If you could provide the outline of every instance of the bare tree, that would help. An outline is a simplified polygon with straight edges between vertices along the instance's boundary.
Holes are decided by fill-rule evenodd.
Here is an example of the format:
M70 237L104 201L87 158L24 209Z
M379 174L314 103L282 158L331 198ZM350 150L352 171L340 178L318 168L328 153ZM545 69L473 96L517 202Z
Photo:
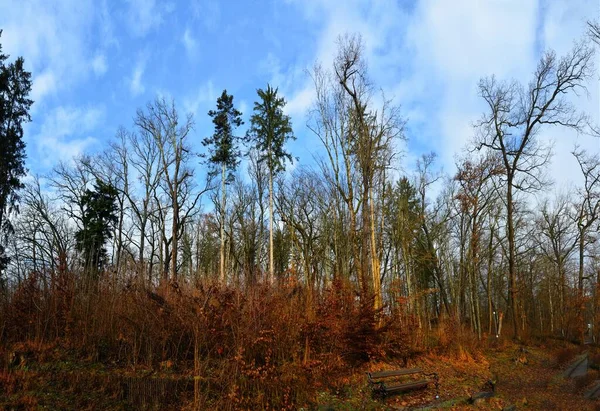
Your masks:
M153 138L158 150L158 156L161 167L162 181L169 200L171 216L171 231L170 276L172 281L177 282L178 256L178 241L183 232L183 224L190 213L195 207L201 195L206 191L207 187L192 194L194 172L189 163L193 155L188 145L188 140L193 124L191 113L181 121L173 101L168 102L164 99L158 99L146 106L146 111L138 110L135 123L138 128ZM187 211L182 208L189 199Z
M559 309L561 324L561 330L564 336L566 325L566 294L567 284L566 277L567 273L566 264L568 260L578 243L578 231L573 229L572 220L572 210L566 196L558 196L552 205L546 200L542 205L538 220L538 232L542 235L535 237L539 246L543 254L554 266L556 270L559 296Z
M593 225L600 217L600 155L597 153L593 154L589 154L584 150L576 147L572 154L576 157L584 179L584 184L579 190L580 202L577 206L576 222L579 233L579 242L578 246L579 256L578 281L578 287L580 295L583 295L584 285L584 263L585 249L590 240L588 232Z
M383 98L383 103L379 109L371 102L373 91L368 76L362 40L359 36L348 36L339 40L339 49L334 65L335 76L342 88L347 102L345 106L348 110L348 133L350 153L355 159L355 163L361 179L361 223L362 227L361 270L363 277L371 268L372 282L375 299L375 310L382 307L379 254L376 249L377 243L375 236L375 213L373 201L376 177L389 166L393 157L393 143L395 139L404 138L403 131L404 123L400 116L399 108ZM366 292L366 281L363 280L363 292Z
M568 94L585 90L585 82L592 74L592 63L593 49L580 42L569 54L558 60L554 52L546 52L540 61L530 84L525 88L516 82L505 83L499 82L493 77L482 79L479 84L480 94L488 106L488 111L476 125L478 130L477 143L478 149L486 148L501 156L506 181L505 204L507 211L507 237L509 245L509 297L515 338L519 336L517 321L517 295L516 280L517 274L515 244L514 208L516 192L532 192L544 186L543 171L551 153L550 147L543 144L538 137L544 126L558 125L567 128L582 131L588 122L586 116L578 112L567 99Z
M590 37L596 44L600 45L600 21L589 21L587 22L588 26L588 33Z
M422 233L421 246L424 252L424 256L428 264L432 267L433 281L438 285L443 305L447 314L451 312L445 283L444 282L444 270L440 261L436 244L441 236L445 224L449 217L449 211L443 201L443 196L439 198L442 202L437 204L434 210L428 212L429 201L427 196L432 185L441 179L441 175L432 171L432 169L436 156L434 152L422 155L417 161L417 178L416 187L419 200L419 222Z
M33 181L25 186L22 197L23 209L22 217L17 226L17 234L22 242L28 245L34 272L49 270L53 276L55 271L64 272L67 268L67 259L74 246L72 232L69 228L64 213L60 212L52 203L47 194L43 192L39 178L35 177Z
M345 274L349 279L354 274L362 289L366 288L366 278L359 263L359 249L357 239L357 218L359 203L355 192L354 181L355 160L352 154L349 133L350 112L349 103L344 91L335 77L318 65L314 69L312 74L317 97L311 112L311 121L308 128L319 138L326 152L326 159L319 161L320 168L327 183L331 188L331 199L334 200L336 221L343 223L335 226L333 243L336 260L335 275Z
M142 128L139 128L137 133L128 133L128 144L130 148L128 152L129 162L136 179L139 183L138 193L137 197L132 191L126 190L125 194L128 200L134 216L134 223L139 231L138 252L138 263L141 267L141 271L145 272L146 261L145 256L145 249L146 241L149 237L147 230L150 218L156 211L152 206L152 201L163 175L163 169L159 161L159 150L155 140L152 135ZM147 269L147 274L151 282L151 269ZM150 254L154 254L154 249L152 249Z
M301 253L305 282L308 292L307 308L309 315L312 315L312 307L317 275L316 260L318 256L317 247L317 242L321 234L318 217L322 205L318 189L319 177L305 169L297 169L292 175L288 184L281 183L277 200L278 212L282 219L292 230L299 246Z
M53 170L49 177L50 186L55 190L57 196L56 200L60 201L61 205L61 210L65 212L77 228L81 228L81 221L84 209L81 199L85 191L92 182L94 178L89 168L84 165L90 161L85 155L80 157L73 159L73 163L60 162Z
M578 294L580 301L584 298L584 280L590 279L584 275L585 271L585 255L586 251L596 238L592 234L593 226L600 217L600 153L589 154L584 150L576 147L572 153L576 158L580 167L584 179L583 186L578 189L579 198L574 203L576 210L574 217L578 232ZM582 311L581 321L585 322L585 318Z
M477 289L477 282L480 276L480 240L482 228L482 221L494 199L495 193L490 184L490 180L502 172L498 157L488 156L474 160L464 158L458 168L458 172L455 178L460 184L461 189L457 196L461 210L469 218L470 232L469 246L467 255L468 267L468 276L471 306L471 317L480 340L482 333L479 299Z

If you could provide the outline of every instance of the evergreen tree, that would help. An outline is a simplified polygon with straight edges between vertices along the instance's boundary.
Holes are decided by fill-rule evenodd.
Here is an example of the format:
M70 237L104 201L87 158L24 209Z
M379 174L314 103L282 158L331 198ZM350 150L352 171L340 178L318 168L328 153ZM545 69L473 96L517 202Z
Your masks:
M117 210L117 199L118 193L116 188L110 184L97 179L93 190L86 190L81 200L84 210L82 218L82 223L83 227L76 234L77 250L82 253L83 261L86 267L93 274L97 274L98 270L107 263L107 251L105 247L106 242L112 238L112 230L118 221Z
M222 94L217 100L217 110L210 110L208 113L212 119L214 126L214 134L210 137L203 140L203 145L209 147L210 156L209 161L213 167L212 173L216 173L219 167L221 172L221 224L220 234L221 238L220 255L220 278L221 282L225 282L225 254L224 256L225 244L224 230L225 224L226 192L226 182L233 178L232 171L235 171L239 162L240 152L238 146L238 138L233 135L233 130L243 124L241 112L234 108L232 95L228 95L226 90L223 90Z
M18 212L18 190L23 187L22 178L26 173L25 164L25 144L23 140L23 123L30 121L29 109L33 101L27 98L31 90L31 73L24 70L24 60L20 56L14 63L6 64L7 55L2 54L2 47L0 42L0 272L5 268L9 260L5 252L4 244L8 237L13 231L9 217L12 212Z
M269 173L269 213L270 219L269 260L269 279L272 283L274 279L273 244L273 178L275 174L285 170L285 164L286 160L293 162L293 157L285 148L286 142L290 139L295 140L292 128L290 117L282 112L286 103L284 98L277 95L278 89L273 89L269 84L266 90L256 90L260 100L254 103L254 113L251 118L251 126L245 139L259 152L259 162L266 162Z

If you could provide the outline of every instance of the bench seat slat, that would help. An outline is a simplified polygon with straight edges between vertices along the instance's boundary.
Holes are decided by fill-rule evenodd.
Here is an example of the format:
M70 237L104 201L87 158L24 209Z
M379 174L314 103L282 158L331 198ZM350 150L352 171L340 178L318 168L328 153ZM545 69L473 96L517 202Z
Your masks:
M422 369L416 368L412 369L406 369L398 370L384 371L372 373L369 373L371 379L377 379L397 376L408 375L422 372Z
M416 381L408 383L390 385L386 385L382 387L384 391L388 393L397 392L401 392L415 389L424 388L428 385L429 381L425 380L419 380L421 381Z

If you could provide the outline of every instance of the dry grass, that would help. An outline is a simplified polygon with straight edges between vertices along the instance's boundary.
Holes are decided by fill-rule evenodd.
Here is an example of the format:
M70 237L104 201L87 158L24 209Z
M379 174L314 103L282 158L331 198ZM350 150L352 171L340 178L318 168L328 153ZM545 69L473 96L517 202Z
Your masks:
M590 409L591 403L582 402L581 394L589 380L565 381L557 376L557 365L562 367L574 359L581 349L564 343L530 347L521 352L528 361L514 361L518 346L503 338L479 341L468 328L449 318L441 319L431 330L419 328L415 319L401 312L375 313L369 300L361 304L347 285L337 283L314 298L312 305L308 307L306 290L295 282L274 287L259 284L248 288L222 287L208 282L194 287L166 284L150 289L132 284L102 284L92 293L82 292L73 278L63 278L58 286L47 289L33 275L0 310L0 408L105 409L142 408L199 409L288 409L328 407L335 409L380 409L386 407L446 406L462 409L466 398L480 390L487 380L496 379L498 396L477 406L492 408L515 404L536 409L563 409L569 404L576 404L575 409ZM439 373L440 391L432 387L387 399L385 403L373 401L363 372L369 370L394 369L401 367L418 367Z
M21 393L19 399L9 405L17 404L30 390L49 390L43 376L52 377L44 368L49 364L67 364L85 368L74 386L84 386L99 374L117 375L131 369L131 378L147 375L157 378L174 378L190 381L181 396L180 407L187 403L205 409L290 409L313 404L318 392L332 387L339 392L345 386L341 381L352 375L347 371L372 361L393 360L406 361L413 351L408 342L409 319L398 320L394 314L384 316L373 311L371 302L359 303L349 289L338 283L322 294L308 311L306 290L296 284L275 287L259 285L244 289L223 287L208 283L195 288L168 284L152 289L131 285L116 286L102 283L94 293L81 293L73 280L56 292L42 292L41 285L33 275L17 292L9 305L2 308L5 319L1 347L4 368L29 373L27 377L17 378L21 383L28 379L33 383L32 389L10 388L10 395ZM131 405L140 404L145 394L156 397L162 383L136 389L136 383L127 388L107 378L104 387L107 396L123 399ZM0 381L8 387L15 382L10 378Z

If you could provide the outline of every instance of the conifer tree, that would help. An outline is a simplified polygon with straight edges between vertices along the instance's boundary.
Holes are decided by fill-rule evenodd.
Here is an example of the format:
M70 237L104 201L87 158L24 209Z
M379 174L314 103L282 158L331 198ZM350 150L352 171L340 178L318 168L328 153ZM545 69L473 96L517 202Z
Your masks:
M117 190L114 186L97 179L93 190L86 190L81 199L84 211L82 217L82 227L75 235L77 249L82 253L83 260L85 268L95 277L99 269L107 263L107 257L106 242L112 238L112 229L118 220L117 213L117 206L116 202L118 194Z
M221 239L220 250L220 279L221 283L225 283L225 237L224 232L226 213L226 183L234 178L232 172L238 167L240 154L238 143L239 138L233 135L233 131L243 124L242 117L242 113L236 109L233 104L233 96L227 94L227 90L223 90L222 94L217 100L217 109L208 111L214 125L214 132L212 136L203 140L203 145L209 147L210 156L208 160L213 166L212 172L216 173L220 167L221 175L221 207L220 211L221 215L220 234Z
M27 98L31 90L32 85L31 78L31 73L24 70L24 61L21 56L12 63L6 65L7 55L2 54L2 47L0 43L0 272L5 268L9 260L4 247L8 236L13 232L12 225L9 219L10 214L18 211L18 190L23 187L22 178L26 175L25 160L25 144L23 140L23 124L31 120L29 113L30 108L33 101Z
M266 162L269 175L269 214L270 226L269 249L269 281L273 283L274 277L273 248L273 179L276 174L285 170L285 161L293 162L293 156L286 150L285 145L288 140L295 140L292 128L290 117L283 112L286 102L283 97L278 96L278 90L268 85L266 90L256 90L260 100L254 103L254 113L251 118L251 126L246 136L246 140L259 152L259 162Z

